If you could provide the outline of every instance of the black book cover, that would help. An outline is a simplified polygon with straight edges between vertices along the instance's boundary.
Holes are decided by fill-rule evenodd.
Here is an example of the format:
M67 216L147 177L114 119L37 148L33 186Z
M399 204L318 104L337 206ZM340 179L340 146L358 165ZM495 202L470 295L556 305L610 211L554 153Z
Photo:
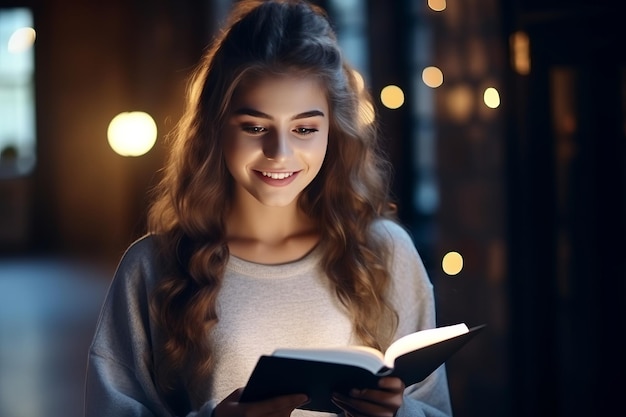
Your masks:
M315 411L336 412L341 411L331 402L332 392L348 393L351 388L373 388L377 386L377 382L380 377L389 375L399 377L407 386L420 382L426 378L477 334L485 325L470 328L468 332L402 355L397 358L393 369L384 368L375 374L356 366L308 360L270 356L261 356L241 396L240 402L252 402L287 394L306 393L311 401L299 408Z

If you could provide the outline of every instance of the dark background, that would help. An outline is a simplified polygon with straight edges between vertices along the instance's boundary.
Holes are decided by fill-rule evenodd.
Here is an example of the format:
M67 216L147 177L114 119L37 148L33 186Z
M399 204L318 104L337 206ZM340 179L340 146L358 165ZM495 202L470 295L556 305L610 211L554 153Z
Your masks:
M436 289L439 323L488 324L486 331L447 363L455 416L578 416L623 414L626 366L623 337L626 326L625 220L626 176L626 15L621 1L493 0L449 1L446 11L434 13L421 1L364 0L367 22L369 87L375 96L387 83L403 86L407 101L400 109L390 110L377 103L386 148L395 166L394 187L402 219L412 232ZM28 6L34 10L36 34L37 167L30 176L0 180L0 415L8 417L81 416L82 386L87 348L104 293L124 248L142 233L148 190L155 182L164 157L163 139L181 113L186 77L202 53L225 10L218 2L186 0L0 1L0 7ZM118 112L138 109L152 114L159 128L159 139L148 155L126 159L113 153L106 141L107 124ZM531 72L522 75L513 69L510 36L520 30L529 37ZM437 65L444 73L444 84L425 97L414 82L425 65ZM464 271L448 277L440 267L443 254L456 250L464 256ZM482 104L482 91L490 85L499 89L502 105L491 110Z

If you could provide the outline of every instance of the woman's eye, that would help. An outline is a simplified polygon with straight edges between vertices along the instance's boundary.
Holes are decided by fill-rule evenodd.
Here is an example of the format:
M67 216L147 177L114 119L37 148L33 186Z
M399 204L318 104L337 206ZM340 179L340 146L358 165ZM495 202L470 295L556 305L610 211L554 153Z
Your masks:
M299 128L294 129L295 132L300 135L305 136L314 133L318 131L318 129L312 128L299 127Z
M242 129L245 132L249 134L256 135L262 134L266 132L268 130L264 127L260 126L243 126Z

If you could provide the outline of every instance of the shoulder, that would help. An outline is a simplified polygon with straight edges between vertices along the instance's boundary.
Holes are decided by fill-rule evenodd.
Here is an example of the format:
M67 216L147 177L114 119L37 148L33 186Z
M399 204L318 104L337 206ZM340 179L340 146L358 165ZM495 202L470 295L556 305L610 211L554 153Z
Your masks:
M123 254L118 266L118 270L122 268L135 267L148 263L153 263L158 257L157 252L157 248L154 236L150 234L148 234L141 237L130 244Z
M371 230L380 237L389 250L389 263L391 272L395 280L407 280L412 281L417 277L422 284L430 284L421 258L409 232L404 226L392 220L386 219L381 219L374 222Z
M391 220L376 220L372 229L388 242L390 250L388 262L391 281L390 301L394 306L399 318L397 338L417 330L434 327L435 323L435 314L433 286L409 231L400 224Z
M121 258L116 270L111 289L127 293L148 292L152 289L162 273L162 268L156 243L153 235L145 235L132 243L125 251Z
M372 232L381 238L389 246L393 253L398 253L402 255L417 254L414 242L408 230L404 226L393 220L385 218L382 218L375 221L372 225Z

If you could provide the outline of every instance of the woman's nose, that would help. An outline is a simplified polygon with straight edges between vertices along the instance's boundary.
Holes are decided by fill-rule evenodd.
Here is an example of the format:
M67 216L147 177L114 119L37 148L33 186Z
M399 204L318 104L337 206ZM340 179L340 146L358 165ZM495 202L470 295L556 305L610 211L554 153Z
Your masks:
M264 137L263 148L263 152L266 158L279 161L284 160L291 156L293 152L290 141L289 134L285 132L274 131Z

